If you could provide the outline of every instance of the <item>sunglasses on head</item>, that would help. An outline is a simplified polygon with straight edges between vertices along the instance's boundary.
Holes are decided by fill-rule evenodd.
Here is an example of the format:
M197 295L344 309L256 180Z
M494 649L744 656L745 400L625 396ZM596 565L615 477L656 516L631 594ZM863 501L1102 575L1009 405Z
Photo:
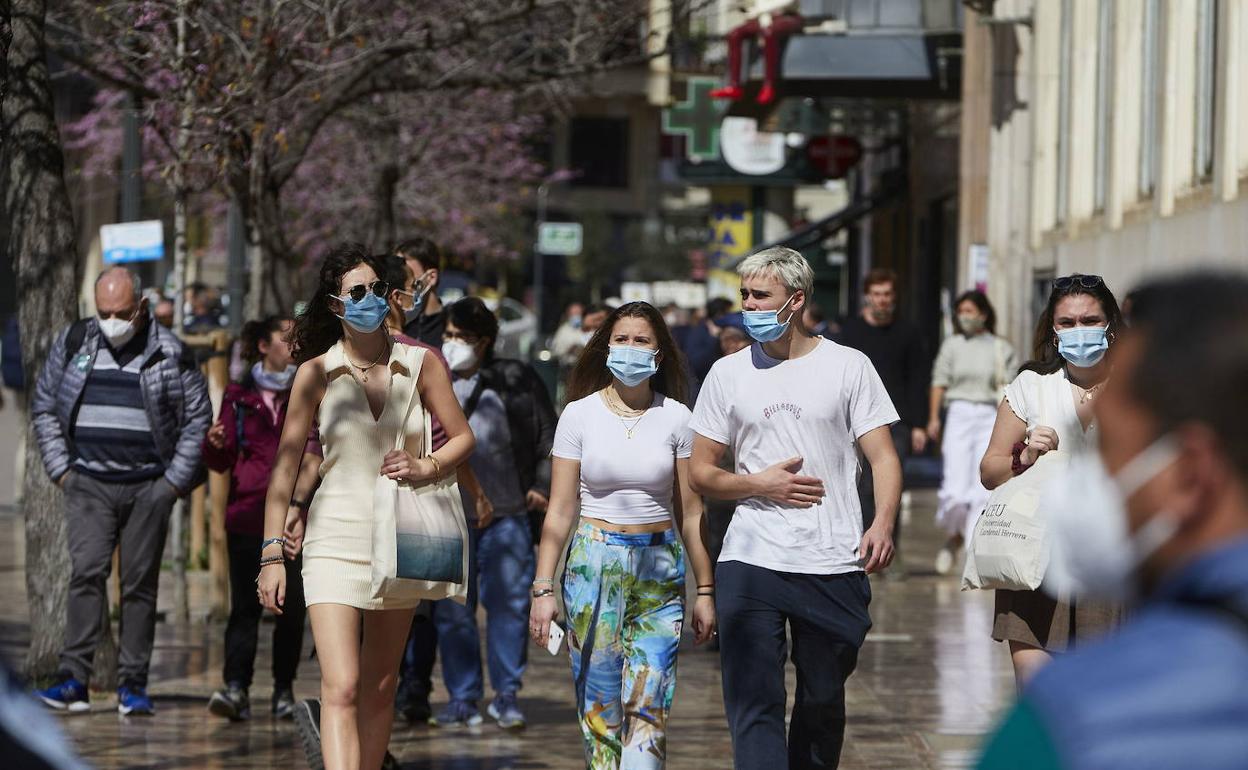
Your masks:
M344 292L344 296L349 296L352 301L357 303L363 300L370 291L377 296L384 298L388 292L388 285L385 281L377 280L369 284L358 284L351 287Z
M1094 289L1104 284L1103 277L1096 275L1072 275L1056 278L1053 282L1053 287L1058 290L1067 290L1077 286L1086 289Z

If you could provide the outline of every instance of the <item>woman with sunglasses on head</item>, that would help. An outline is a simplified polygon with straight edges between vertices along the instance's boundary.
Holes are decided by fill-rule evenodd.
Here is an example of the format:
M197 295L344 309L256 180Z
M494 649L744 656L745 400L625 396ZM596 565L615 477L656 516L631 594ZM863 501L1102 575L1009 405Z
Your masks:
M1006 387L986 453L980 464L981 483L990 490L1027 471L1043 454L1056 450L1073 453L1083 450L1096 451L1097 429L1093 419L1093 402L1111 373L1112 344L1124 323L1115 297L1099 276L1076 274L1056 279L1035 333L1033 358L1022 367L1017 377ZM1056 653L1117 626L1122 608L1072 598L1061 602L1038 590L1022 591L997 590L995 600L994 640L1008 642L1019 688Z
M298 366L266 503L258 591L263 606L281 615L286 589L281 556L283 522L309 427L315 417L319 423L324 460L320 468L322 482L310 509L303 547L304 592L322 674L319 727L324 766L330 770L381 767L391 729L398 669L416 605L423 599L456 595L459 587L449 583L430 583L421 588L374 596L371 589L373 490L379 476L418 486L451 473L470 455L475 442L443 366L425 364L424 351L394 342L382 324L389 310L383 266L359 244L342 244L331 251L320 267L316 293L296 323L292 348ZM427 457L416 458L424 441L423 410L439 418L449 440ZM403 449L386 450L401 438Z
M686 549L699 586L692 616L696 642L706 642L714 632L713 571L702 536L702 501L688 483L693 436L689 426L691 411L681 402L686 392L684 364L661 314L647 303L633 302L616 309L589 341L568 381L569 402L558 423L554 441L551 496L540 543L529 632L539 645L546 645L557 614L553 573L577 518L578 497L581 517L568 552L562 587L577 702L588 768L662 768L666 753L666 722L675 690L676 654L684 618Z

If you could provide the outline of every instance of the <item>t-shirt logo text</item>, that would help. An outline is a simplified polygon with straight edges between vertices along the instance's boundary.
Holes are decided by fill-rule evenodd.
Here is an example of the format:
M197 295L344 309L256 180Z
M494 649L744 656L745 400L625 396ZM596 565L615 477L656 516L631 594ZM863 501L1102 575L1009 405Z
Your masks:
M770 405L764 409L763 415L765 419L771 419L772 416L785 411L790 412L795 418L800 420L801 414L801 408L795 404L786 402Z

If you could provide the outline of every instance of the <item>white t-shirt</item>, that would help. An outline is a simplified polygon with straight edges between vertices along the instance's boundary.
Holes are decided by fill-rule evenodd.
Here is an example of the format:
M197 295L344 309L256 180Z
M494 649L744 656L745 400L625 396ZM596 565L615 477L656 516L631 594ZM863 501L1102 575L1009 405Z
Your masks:
M651 407L639 418L621 418L609 409L598 392L566 405L559 420L552 448L552 456L580 462L581 515L621 525L658 523L671 520L675 459L691 457L693 433L689 429L690 411L684 404L656 393Z
M899 421L898 415L876 370L863 353L821 338L817 347L805 356L783 361L770 358L758 344L717 361L702 386L691 424L692 431L733 448L737 474L755 473L798 455L805 461L797 473L823 480L826 494L822 503L805 509L784 506L764 498L740 499L730 524L719 561L738 561L777 571L811 574L837 574L863 568L857 552L864 530L857 488L861 459L856 439L873 429Z

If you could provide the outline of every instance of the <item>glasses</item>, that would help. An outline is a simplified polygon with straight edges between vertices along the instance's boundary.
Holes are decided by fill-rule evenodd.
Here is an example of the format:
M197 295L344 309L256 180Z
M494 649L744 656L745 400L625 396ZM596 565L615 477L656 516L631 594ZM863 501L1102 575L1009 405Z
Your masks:
M1068 290L1076 286L1086 289L1094 289L1104 284L1103 277L1096 275L1072 275L1056 278L1053 282L1053 287L1058 290Z
M353 286L346 290L345 295L349 296L353 302L357 303L363 300L370 291L377 296L384 298L388 292L388 284L384 281L378 280L368 284L358 284Z

